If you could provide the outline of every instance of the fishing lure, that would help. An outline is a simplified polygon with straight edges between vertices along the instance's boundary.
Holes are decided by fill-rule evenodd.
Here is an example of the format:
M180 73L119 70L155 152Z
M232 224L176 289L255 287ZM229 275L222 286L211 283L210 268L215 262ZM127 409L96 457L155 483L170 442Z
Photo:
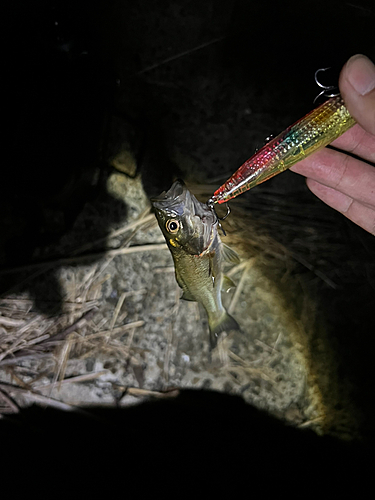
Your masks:
M222 204L234 198L259 184L284 171L316 151L328 145L354 125L355 121L349 113L340 95L335 95L313 110L266 144L240 167L214 194L207 204L212 207L215 203Z

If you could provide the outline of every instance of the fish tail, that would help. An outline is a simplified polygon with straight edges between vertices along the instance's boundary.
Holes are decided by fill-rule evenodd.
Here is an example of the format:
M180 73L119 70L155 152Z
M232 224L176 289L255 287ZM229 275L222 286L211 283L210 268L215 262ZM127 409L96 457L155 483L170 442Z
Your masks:
M217 346L217 341L221 333L224 331L228 332L232 330L241 330L236 320L230 315L226 312L224 312L218 321L217 317L213 318L209 318L210 340L210 344L212 349Z

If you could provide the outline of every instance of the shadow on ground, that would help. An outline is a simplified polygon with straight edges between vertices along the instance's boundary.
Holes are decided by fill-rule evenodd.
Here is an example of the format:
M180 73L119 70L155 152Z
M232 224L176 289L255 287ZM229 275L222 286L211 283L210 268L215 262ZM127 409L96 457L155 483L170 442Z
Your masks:
M39 1L31 7L28 3L20 1L9 4L9 43L5 61L12 70L7 73L7 84L11 101L4 119L6 123L3 180L0 185L0 231L1 235L0 256L1 278L0 293L27 290L36 310L49 314L61 311L62 297L54 269L43 272L42 279L30 280L33 268L27 269L28 264L65 257L56 248L58 241L71 230L77 218L88 202L100 214L101 220L84 229L87 241L104 240L111 226L121 223L127 216L126 202L114 199L106 190L106 181L113 168L109 166L109 161L119 145L113 142L113 123L123 123L130 138L134 139L133 147L138 165L143 164L143 174L147 188L157 194L170 183L174 166L167 158L163 144L163 138L155 115L145 119L131 116L118 107L115 71L111 63L102 57L89 15L83 4L75 6ZM154 107L146 95L144 106L150 109ZM23 271L10 273L9 269L25 267Z
M48 481L42 488L49 487L51 478L61 479L69 478L70 488L73 480L78 479L78 485L83 480L86 493L95 492L105 483L107 494L111 489L112 479L128 478L129 486L142 477L143 483L136 486L144 491L153 491L156 485L149 478L164 476L169 488L198 489L197 480L203 481L202 485L211 484L211 490L246 483L253 492L264 491L277 492L287 484L315 491L334 489L336 493L355 483L359 492L370 473L366 446L358 443L346 443L327 437L319 437L314 432L292 428L247 404L239 397L207 391L184 390L177 396L161 401L144 403L128 409L112 409L94 408L82 413L69 412L33 407L3 421L1 427L1 441L7 450L8 463L18 463L20 449L32 450L32 460L25 462L25 478L41 470ZM64 488L65 481L59 481L60 487Z

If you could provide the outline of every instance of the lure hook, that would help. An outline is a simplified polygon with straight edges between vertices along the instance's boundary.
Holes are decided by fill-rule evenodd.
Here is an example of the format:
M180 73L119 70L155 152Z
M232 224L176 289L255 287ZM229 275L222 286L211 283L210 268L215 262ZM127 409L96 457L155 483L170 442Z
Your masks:
M226 202L226 206L227 212L224 216L220 218L220 220L224 220L228 217L231 212L231 210L228 204Z
M211 210L214 214L219 227L223 233L224 236L226 236L226 233L220 221L222 221L226 219L229 215L231 212L231 210L228 204L226 202L227 213L222 217L218 217L218 216L214 207L214 202L211 197L207 202L207 205Z
M334 91L332 90L337 89L337 86L333 85L327 86L323 84L318 80L318 76L319 72L324 71L326 71L330 69L330 67L326 67L328 68L321 68L316 71L314 76L316 84L321 88L323 89L315 98L313 102L315 103L318 99L319 97L323 95L326 97L336 97L341 93L337 92L333 93L327 93L330 91Z
M226 214L222 217L218 217L218 216L214 207L215 203L211 197L206 203L209 208L213 211L218 221L219 220L224 220L228 217L231 212L231 210L228 204L226 203L225 203L227 211Z

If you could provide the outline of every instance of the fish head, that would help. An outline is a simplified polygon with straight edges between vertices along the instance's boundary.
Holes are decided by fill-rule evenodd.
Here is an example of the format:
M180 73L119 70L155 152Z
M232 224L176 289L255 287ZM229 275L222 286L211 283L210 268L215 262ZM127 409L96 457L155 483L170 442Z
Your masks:
M199 255L206 250L214 240L217 234L217 219L213 211L205 204L200 202L195 198L181 181L175 181L171 187L167 192L164 191L160 196L151 200L156 214L157 220L170 249L181 248L190 254Z

